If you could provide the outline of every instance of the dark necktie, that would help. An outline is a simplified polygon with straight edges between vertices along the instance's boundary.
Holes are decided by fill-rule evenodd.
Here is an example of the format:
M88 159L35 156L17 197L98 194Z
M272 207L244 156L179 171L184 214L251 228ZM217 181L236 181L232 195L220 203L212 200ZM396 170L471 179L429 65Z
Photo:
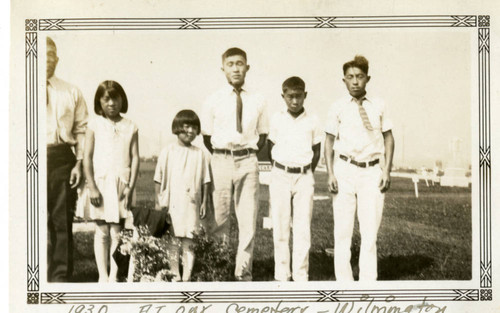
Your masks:
M363 99L355 99L355 101L358 105L359 113L364 125L366 129L372 131L373 129L373 128L368 117L367 113L362 104L363 102L366 98L361 98Z
M233 89L236 94L236 106L237 104L236 113L236 128L239 133L242 133L242 101L240 93L241 93L241 88L235 88Z

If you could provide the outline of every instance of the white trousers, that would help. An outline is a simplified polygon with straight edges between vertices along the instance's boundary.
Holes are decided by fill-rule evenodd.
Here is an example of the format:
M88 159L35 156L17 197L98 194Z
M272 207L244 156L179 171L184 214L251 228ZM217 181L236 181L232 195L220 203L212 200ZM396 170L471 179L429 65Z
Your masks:
M275 266L275 279L279 281L287 281L292 277L294 281L308 281L309 257L309 252L311 244L311 233L310 228L313 209L314 177L311 170L304 174L294 174L285 172L284 170L273 167L269 186L271 209L273 228L274 252ZM291 222L293 223L292 274L290 268L290 250L289 246L290 232L290 226Z
M351 246L356 210L358 218L361 237L361 242L359 262L359 280L368 280L373 281L377 279L377 252L376 243L378 230L381 222L384 200L384 194L380 192L379 185L382 171L379 165L365 168L359 167L337 158L334 167L334 174L338 183L338 192L333 198L334 229L335 249L334 256L335 274L337 281L353 281L353 276L350 262L351 256Z
M231 202L234 202L235 212L238 224L239 235L238 236L238 246L236 258L235 277L238 280L252 280L252 268L254 244L258 206L258 194L260 186L259 180L258 161L255 154L239 157L234 157L229 155L214 153L211 160L211 164L213 175L213 191L214 211L216 227L214 231L215 235L223 238L229 236L229 221Z

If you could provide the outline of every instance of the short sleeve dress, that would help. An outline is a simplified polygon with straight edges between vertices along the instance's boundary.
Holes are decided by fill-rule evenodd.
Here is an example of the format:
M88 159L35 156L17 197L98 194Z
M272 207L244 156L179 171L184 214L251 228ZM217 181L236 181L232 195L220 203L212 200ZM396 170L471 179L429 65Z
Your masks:
M94 220L102 220L108 223L119 223L120 220L131 216L131 212L128 209L129 205L133 205L133 203L128 203L126 198L119 200L119 196L129 182L131 173L131 145L133 136L138 130L135 124L130 120L123 118L117 122L113 122L101 116L98 116L88 123L88 128L94 132L94 150L93 159L94 179L103 199L103 201L100 207L94 207L89 201L90 211L90 218Z
M188 147L182 145L177 142L168 146L161 151L155 171L154 181L161 184L159 199L161 207L168 207L172 222L174 236L179 237L193 238L193 233L199 230L200 224L199 211L202 201L202 196L203 184L210 182L209 165L208 158L202 149L192 145Z

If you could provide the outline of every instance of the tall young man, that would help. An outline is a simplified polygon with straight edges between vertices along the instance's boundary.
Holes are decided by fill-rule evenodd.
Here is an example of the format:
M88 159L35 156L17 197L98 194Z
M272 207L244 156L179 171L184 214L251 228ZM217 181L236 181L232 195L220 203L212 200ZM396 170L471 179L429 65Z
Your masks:
M213 176L213 196L216 227L215 234L227 240L229 233L229 218L231 203L234 202L235 211L238 223L239 238L236 260L235 276L236 280L252 280L252 264L259 195L259 179L258 162L256 154L265 144L268 131L268 123L265 103L262 97L245 85L246 74L250 68L247 62L247 54L239 48L229 48L222 56L222 70L226 77L227 84L208 98L203 106L202 121L202 132L207 149L212 153L211 165Z
M334 194L333 199L334 227L335 250L334 255L335 273L337 281L353 281L353 276L350 263L351 255L351 243L356 210L358 218L361 237L361 243L359 265L360 270L359 275L359 280L377 280L377 251L376 247L377 235L382 216L384 200L384 193L390 188L390 177L394 148L394 139L392 133L392 122L388 119L384 103L366 94L366 86L370 79L368 75L369 63L363 56L356 56L354 60L345 63L343 67L344 81L349 95L332 104L326 128L325 155L328 174L328 189Z

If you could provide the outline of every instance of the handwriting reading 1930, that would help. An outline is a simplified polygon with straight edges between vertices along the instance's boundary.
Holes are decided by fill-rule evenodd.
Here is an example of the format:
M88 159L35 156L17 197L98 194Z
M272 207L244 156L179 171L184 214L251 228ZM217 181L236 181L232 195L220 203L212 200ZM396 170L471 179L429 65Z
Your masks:
M101 305L98 309L93 305L92 304L88 305L82 305L84 304L76 306L76 308L74 304L70 309L68 313L108 313L108 306L106 305Z

